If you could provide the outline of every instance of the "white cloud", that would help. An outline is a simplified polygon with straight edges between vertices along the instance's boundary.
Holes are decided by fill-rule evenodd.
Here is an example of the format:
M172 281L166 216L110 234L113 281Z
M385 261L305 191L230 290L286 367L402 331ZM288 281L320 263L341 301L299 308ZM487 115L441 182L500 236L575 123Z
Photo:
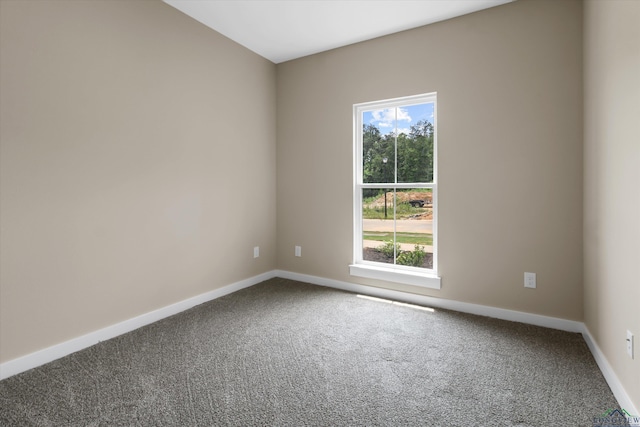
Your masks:
M413 119L409 116L408 111L401 108L398 108L398 121L404 121L411 122L412 120Z
M405 121L410 123L412 119L409 115L407 109L397 108L388 108L390 109L376 110L371 112L373 118L372 122L377 122L378 127L383 127L388 128L395 127L396 115L396 109L397 111L397 122Z

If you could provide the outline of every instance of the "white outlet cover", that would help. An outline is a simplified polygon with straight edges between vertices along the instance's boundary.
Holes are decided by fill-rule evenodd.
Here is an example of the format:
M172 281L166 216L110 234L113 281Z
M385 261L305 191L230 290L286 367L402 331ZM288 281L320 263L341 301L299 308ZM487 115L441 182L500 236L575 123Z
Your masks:
M529 288L536 288L536 273L526 272L524 274L524 287Z
M254 247L254 251L253 252L254 258L258 258L259 256L259 246L255 246L257 247Z
M634 335L629 331L627 331L626 342L627 352L629 356L633 359L634 357L633 353L634 341Z
M301 246L295 246L295 256L297 257L301 257Z

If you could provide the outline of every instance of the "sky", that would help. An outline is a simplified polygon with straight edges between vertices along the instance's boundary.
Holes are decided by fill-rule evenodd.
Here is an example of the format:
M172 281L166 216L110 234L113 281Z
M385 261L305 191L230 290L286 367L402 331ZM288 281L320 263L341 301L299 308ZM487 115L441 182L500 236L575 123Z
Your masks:
M426 120L432 123L434 122L434 103L421 104L387 109L365 111L363 114L363 124L374 124L380 131L384 135L394 131L396 126L396 109L397 111L397 122L398 134L403 133L409 134L411 126L416 124L420 120Z

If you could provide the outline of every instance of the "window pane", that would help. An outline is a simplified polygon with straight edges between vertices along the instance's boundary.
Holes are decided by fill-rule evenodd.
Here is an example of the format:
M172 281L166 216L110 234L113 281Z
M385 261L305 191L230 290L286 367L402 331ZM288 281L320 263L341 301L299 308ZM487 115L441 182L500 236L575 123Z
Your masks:
M398 182L403 183L433 182L434 126L434 103L427 103L418 105L408 106L401 108L402 114L397 115L408 119L406 127L398 128L397 148Z
M362 240L363 246L363 260L433 269L433 220L432 189L420 189L398 190L395 194L393 189L363 189L363 210L362 214L363 232Z
M392 189L363 189L363 210L362 215L363 231L362 242L364 260L393 264L395 259L394 248L394 194Z
M362 146L363 144L363 183L391 183L395 182L395 139L392 130L395 129L394 109L387 109L385 110L374 110L364 112L362 117L363 123Z

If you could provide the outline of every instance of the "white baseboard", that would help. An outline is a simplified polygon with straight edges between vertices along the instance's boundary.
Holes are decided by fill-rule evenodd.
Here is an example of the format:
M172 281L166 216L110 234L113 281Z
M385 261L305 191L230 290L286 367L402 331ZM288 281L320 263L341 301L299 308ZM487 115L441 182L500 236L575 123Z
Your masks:
M101 342L134 330L186 310L200 304L216 299L275 277L275 271L270 271L196 296L118 323L84 335L0 364L0 380L4 379L63 357Z
M582 333L584 324L580 322L534 314L463 302L408 293L329 279L285 271L277 271L275 276L309 283L377 297L412 303L430 307L447 309L467 313L529 324L571 332Z
M586 325L583 324L583 329L582 334L597 364L614 395L621 407L633 415L639 415L638 409L634 405L605 356L597 344Z
M203 303L213 300L272 278L279 277L366 295L440 308L524 323L582 334L588 346L614 395L621 407L633 414L638 414L638 410L634 405L606 358L591 335L584 323L575 321L456 301L413 294L319 277L280 270L273 270L176 303L70 340L0 364L0 380L39 366L107 340L176 314Z

